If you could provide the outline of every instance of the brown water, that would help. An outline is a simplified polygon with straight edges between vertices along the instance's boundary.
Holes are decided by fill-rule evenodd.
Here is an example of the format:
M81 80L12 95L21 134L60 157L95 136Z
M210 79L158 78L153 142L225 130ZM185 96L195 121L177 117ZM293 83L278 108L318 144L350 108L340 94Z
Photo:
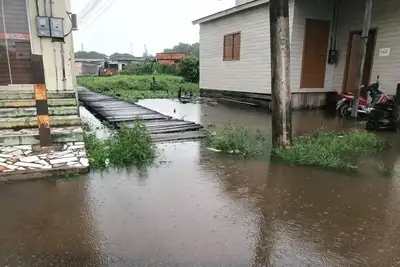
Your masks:
M0 185L0 266L94 266L186 266L349 266L400 266L400 163L396 149L398 143L394 137L394 145L383 160L393 173L388 177L382 177L378 171L366 167L359 176L349 176L308 168L300 168L268 163L267 159L247 161L232 157L222 157L207 150L198 142L161 145L164 154L159 165L144 169L108 170L66 180L50 180ZM167 100L141 103L150 106L154 104L159 110L207 124L223 125L230 122L269 132L270 118L268 114L242 109L193 104L183 105ZM320 129L324 125L328 129L340 129L348 125L317 112L294 113L296 134Z

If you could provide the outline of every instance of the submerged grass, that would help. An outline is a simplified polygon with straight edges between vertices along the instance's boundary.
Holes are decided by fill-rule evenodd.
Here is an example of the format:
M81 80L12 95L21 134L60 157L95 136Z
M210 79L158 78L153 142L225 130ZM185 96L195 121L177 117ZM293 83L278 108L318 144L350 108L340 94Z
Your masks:
M176 98L180 89L182 89L182 94L194 95L195 97L200 92L198 84L185 82L182 77L167 75L142 75L132 76L118 75L120 76L104 77L77 77L78 84L99 93L101 93L112 96L125 101L135 102L141 99L166 98Z
M342 133L330 132L327 133L319 132L295 138L293 139L293 147L273 149L273 158L295 165L304 165L321 167L327 169L353 171L357 171L357 161L361 155L376 154L380 152L384 146L384 141L373 133L357 130L353 130Z
M125 127L123 125L119 131L112 132L108 138L104 139L100 139L93 133L87 133L85 136L85 142L90 164L92 167L99 168L104 168L110 166L121 167L131 165L141 166L151 164L156 157L156 148L146 127L144 122L141 120L136 120L132 128Z
M206 130L206 134L205 141L208 147L222 152L223 153L238 154L244 157L253 157L262 155L265 151L267 146L265 137L259 131L255 134L248 131L245 127L239 126L234 126L230 125L226 127L219 133L215 132L215 128L213 126L209 126Z
M292 147L286 148L278 148L272 149L272 159L281 161L293 165L314 166L332 170L351 171L357 171L358 160L365 155L371 155L380 153L385 146L385 142L375 134L369 132L357 130L352 130L341 133L333 132L317 132L294 138ZM213 127L209 127L206 131L206 136L205 141L208 147L218 152L231 154L235 153L245 157L253 157L263 155L271 145L259 131L256 133L249 132L246 128L239 126L232 126L230 125L225 127L223 131L216 133Z

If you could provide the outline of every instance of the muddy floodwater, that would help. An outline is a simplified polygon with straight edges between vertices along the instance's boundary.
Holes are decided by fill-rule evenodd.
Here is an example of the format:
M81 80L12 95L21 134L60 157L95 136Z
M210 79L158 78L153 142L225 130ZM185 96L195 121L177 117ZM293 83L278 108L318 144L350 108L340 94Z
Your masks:
M7 184L0 184L0 266L41 266L114 267L135 266L180 266L184 267L199 266L209 267L286 266L400 266L400 156L397 136L386 134L394 144L381 159L388 169L385 175L366 164L357 177L324 171L313 168L295 167L269 163L268 158L248 161L232 157L224 157L209 151L199 142L171 143L160 145L162 156L155 166L143 169L130 168L121 170L93 171L86 176ZM182 104L169 100L151 100L140 103L173 116L220 127L228 123L243 125L270 133L270 114L261 111L204 104ZM294 112L293 117L294 133L299 134L319 130L339 130L350 126L345 122L327 116L322 112Z

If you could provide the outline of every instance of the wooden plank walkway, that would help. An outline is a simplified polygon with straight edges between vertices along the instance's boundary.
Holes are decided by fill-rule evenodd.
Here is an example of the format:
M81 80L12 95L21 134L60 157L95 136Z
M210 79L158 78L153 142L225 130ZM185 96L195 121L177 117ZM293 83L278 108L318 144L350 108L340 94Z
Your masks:
M154 141L160 142L169 141L174 141L199 138L204 137L203 126L193 122L175 119L169 116L164 115L160 113L137 104L127 102L108 96L93 92L80 86L78 91L79 99L87 109L100 119L114 124L118 127L125 123L128 127L133 125L135 119L139 117L144 120L149 131Z

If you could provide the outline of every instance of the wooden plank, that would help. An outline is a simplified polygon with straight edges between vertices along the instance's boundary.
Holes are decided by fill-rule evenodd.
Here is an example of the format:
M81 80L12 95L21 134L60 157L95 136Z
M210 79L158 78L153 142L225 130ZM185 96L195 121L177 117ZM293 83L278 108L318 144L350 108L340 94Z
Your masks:
M135 119L139 118L144 120L152 137L156 141L169 141L191 139L198 138L204 136L204 133L199 131L203 126L194 122L172 119L172 117L164 115L158 112L134 103L129 103L118 99L93 92L81 88L78 94L80 101L82 101L87 108L96 115L109 122L114 123L119 127L123 124L126 124L129 128L133 126Z
M109 118L108 120L111 122L120 122L133 121L138 118L140 119L147 120L154 120L163 118L164 117L156 114L150 114L152 115L138 116L129 116L121 117Z
M162 134L152 135L152 138L154 142L167 142L183 140L192 140L202 138L205 136L203 131L192 131L192 132L178 133L172 133Z
M165 127L153 129L151 129L148 131L152 134L166 133L181 132L194 131L199 130L203 128L203 126L199 125L194 125L192 126L185 126L169 127Z

